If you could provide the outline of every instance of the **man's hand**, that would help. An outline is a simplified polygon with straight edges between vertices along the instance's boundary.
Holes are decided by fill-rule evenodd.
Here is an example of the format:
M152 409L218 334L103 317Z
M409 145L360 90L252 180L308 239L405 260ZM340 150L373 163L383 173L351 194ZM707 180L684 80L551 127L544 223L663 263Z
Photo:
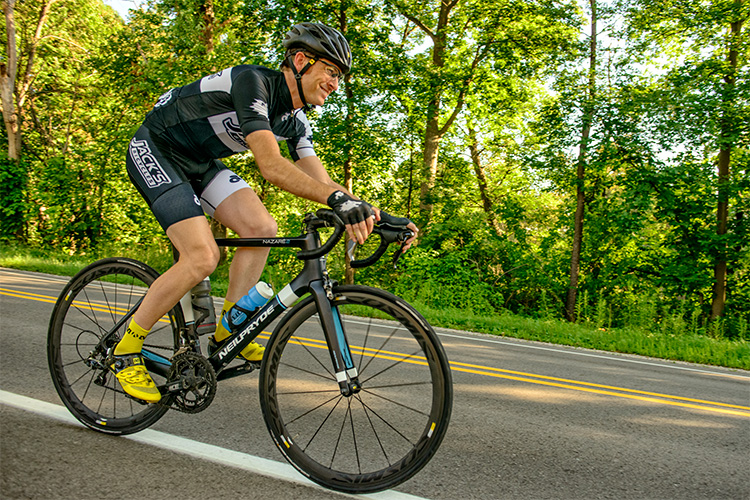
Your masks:
M418 236L419 230L414 223L410 221L407 227L413 232L413 236L406 241L403 247L403 251L404 253L413 245L416 240Z
M373 229L376 213L371 205L363 201L354 199L344 192L337 190L329 196L327 203L334 211L339 218L344 222L350 238L359 244L363 244Z

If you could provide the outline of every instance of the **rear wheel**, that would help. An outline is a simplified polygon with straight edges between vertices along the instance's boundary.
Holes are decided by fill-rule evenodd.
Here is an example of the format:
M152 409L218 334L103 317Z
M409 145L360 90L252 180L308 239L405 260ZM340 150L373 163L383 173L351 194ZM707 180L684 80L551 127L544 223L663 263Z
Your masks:
M437 450L446 432L452 408L452 379L446 355L432 328L413 308L392 294L376 289L358 286L334 287L333 307L337 308L359 377L361 391L347 398L341 394L315 304L311 298L307 298L286 315L270 339L261 369L260 392L263 414L270 432L280 450L292 465L316 482L330 488L347 492L372 492L390 488L412 477L427 463Z
M64 404L78 420L92 429L111 434L127 434L139 431L152 425L168 410L172 397L165 396L158 404L144 404L126 395L105 362L109 350L119 342L129 322L125 321L115 332L107 336L120 319L132 309L145 294L148 288L158 276L157 272L145 264L127 258L110 258L93 263L75 276L63 290L53 310L48 333L48 363L55 387ZM163 362L171 358L178 346L180 329L185 324L179 305L159 321L146 338L144 349L159 356ZM164 384L165 378L157 372L150 371L157 386Z

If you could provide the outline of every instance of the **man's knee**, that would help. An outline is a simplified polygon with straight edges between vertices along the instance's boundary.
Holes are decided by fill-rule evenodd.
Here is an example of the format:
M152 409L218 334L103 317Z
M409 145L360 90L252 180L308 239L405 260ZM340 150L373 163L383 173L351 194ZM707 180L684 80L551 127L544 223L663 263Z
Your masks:
M199 280L211 274L219 264L220 254L218 246L212 241L192 247L186 251L180 253L179 258L179 262L186 265L186 272L194 274L195 279Z
M249 238L272 238L276 236L278 231L278 226L276 220L269 214L265 214L261 217L256 214L251 219L242 224L237 232L240 237Z

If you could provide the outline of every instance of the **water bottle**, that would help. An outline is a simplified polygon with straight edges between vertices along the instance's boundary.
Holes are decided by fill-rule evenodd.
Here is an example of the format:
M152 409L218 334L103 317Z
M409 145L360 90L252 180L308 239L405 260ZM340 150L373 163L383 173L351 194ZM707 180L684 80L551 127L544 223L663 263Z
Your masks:
M196 320L203 317L202 321L197 326L196 331L200 336L214 332L216 328L216 318L213 299L210 294L211 286L208 277L199 283L191 290L192 298L192 304Z
M256 310L266 304L274 295L273 290L270 285L264 282L260 281L245 295L223 316L222 321L223 326L230 332L235 333L243 328L253 316Z

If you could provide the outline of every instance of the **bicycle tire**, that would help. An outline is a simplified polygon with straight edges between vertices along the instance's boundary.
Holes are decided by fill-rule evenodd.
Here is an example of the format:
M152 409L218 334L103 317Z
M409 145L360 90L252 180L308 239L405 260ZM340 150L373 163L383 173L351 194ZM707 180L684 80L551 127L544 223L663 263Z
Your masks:
M108 258L92 263L74 276L62 291L54 307L49 326L47 349L49 368L55 388L64 404L77 419L89 428L109 434L120 435L138 432L155 423L169 408L172 399L166 396L156 405L136 401L125 394L113 374L105 365L106 351L116 345L127 327L128 320L104 347L96 353L95 348L106 332L113 328L118 320L136 304L159 274L146 264L128 258ZM161 319L148 335L144 346L169 358L179 346L179 333L184 324L182 312L178 304L166 317ZM158 374L151 373L158 386L164 382Z
M264 420L275 443L286 459L305 476L327 488L350 493L369 493L391 488L412 477L433 457L446 433L452 409L452 377L445 352L434 331L416 310L393 294L375 288L353 285L334 287L332 305L338 309L359 375L362 391L348 398L341 394L333 372L331 360L312 297L307 297L284 316L269 340L261 368L259 393Z

